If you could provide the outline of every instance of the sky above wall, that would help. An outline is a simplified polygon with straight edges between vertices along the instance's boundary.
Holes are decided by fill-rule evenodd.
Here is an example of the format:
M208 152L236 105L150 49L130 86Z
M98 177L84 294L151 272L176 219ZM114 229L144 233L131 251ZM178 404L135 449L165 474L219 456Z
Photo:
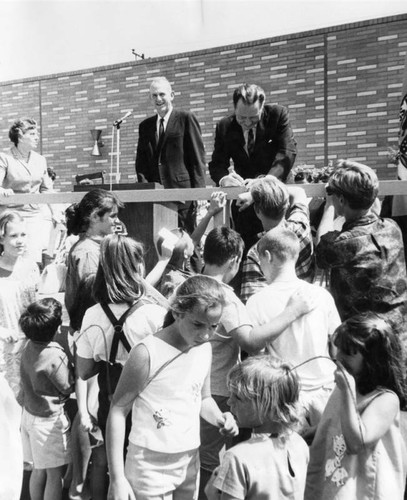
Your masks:
M365 20L407 13L407 0L402 0L0 0L0 81L4 81L90 68L136 60L131 49L147 58L168 55L282 35Z

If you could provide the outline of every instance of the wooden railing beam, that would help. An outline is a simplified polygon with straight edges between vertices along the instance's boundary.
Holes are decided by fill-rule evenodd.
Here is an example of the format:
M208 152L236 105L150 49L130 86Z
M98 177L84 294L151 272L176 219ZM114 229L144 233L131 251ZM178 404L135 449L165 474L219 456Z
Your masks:
M212 192L221 190L213 186L208 188L184 189L124 190L114 191L121 201L125 202L139 203L144 203L148 202L159 203L196 200L208 200ZM57 204L59 203L68 204L80 201L84 197L84 192L58 192L54 193L28 194L17 194L6 197L0 197L0 204ZM407 181L393 180L395 181L380 181L379 196L390 195L407 195ZM325 197L325 188L323 184L296 184L304 189L308 197ZM241 187L230 187L220 189L226 193L228 200L236 199L239 194L246 190Z

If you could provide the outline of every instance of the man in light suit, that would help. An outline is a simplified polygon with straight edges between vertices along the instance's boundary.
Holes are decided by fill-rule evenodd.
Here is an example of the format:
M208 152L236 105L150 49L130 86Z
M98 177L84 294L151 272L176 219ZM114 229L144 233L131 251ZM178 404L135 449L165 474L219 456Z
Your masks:
M193 113L174 109L172 102L174 98L174 93L168 80L162 76L153 80L150 87L150 98L158 114L140 122L136 161L136 169L138 182L156 182L161 184L166 188L194 188L205 187L205 152L199 123ZM186 202L178 207L179 225L189 232L192 232L195 226L195 202Z
M271 174L285 182L294 162L297 152L295 140L289 120L287 107L265 104L265 94L262 88L253 84L242 84L233 93L234 114L220 120L216 127L215 144L211 162L209 164L209 171L212 179L218 186L238 185L242 183L249 184L250 180L262 175ZM236 230L243 236L247 250L257 241L257 233L263 230L254 212L253 206L241 211L234 205L232 211ZM229 174L228 168L232 159L235 173Z

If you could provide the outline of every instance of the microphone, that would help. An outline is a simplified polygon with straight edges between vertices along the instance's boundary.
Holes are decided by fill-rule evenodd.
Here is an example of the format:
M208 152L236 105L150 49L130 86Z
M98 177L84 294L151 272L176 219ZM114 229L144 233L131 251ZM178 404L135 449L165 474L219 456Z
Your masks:
M132 115L133 111L134 110L129 110L123 117L118 120L114 121L113 126L115 126L119 125L127 118L131 115Z

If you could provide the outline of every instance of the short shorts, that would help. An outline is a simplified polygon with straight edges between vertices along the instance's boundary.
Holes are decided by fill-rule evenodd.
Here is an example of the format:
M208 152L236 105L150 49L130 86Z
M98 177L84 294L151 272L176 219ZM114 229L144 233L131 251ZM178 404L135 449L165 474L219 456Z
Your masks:
M65 413L50 417L40 417L32 415L23 408L21 428L24 462L33 462L34 469L43 469L54 468L65 465L71 462L71 451L70 422Z
M135 445L130 442L128 447L125 466L125 474L138 500L169 500L175 498L178 500L193 500L197 499L199 480L199 473L200 467L198 450L194 450L178 453L163 453L157 452Z

